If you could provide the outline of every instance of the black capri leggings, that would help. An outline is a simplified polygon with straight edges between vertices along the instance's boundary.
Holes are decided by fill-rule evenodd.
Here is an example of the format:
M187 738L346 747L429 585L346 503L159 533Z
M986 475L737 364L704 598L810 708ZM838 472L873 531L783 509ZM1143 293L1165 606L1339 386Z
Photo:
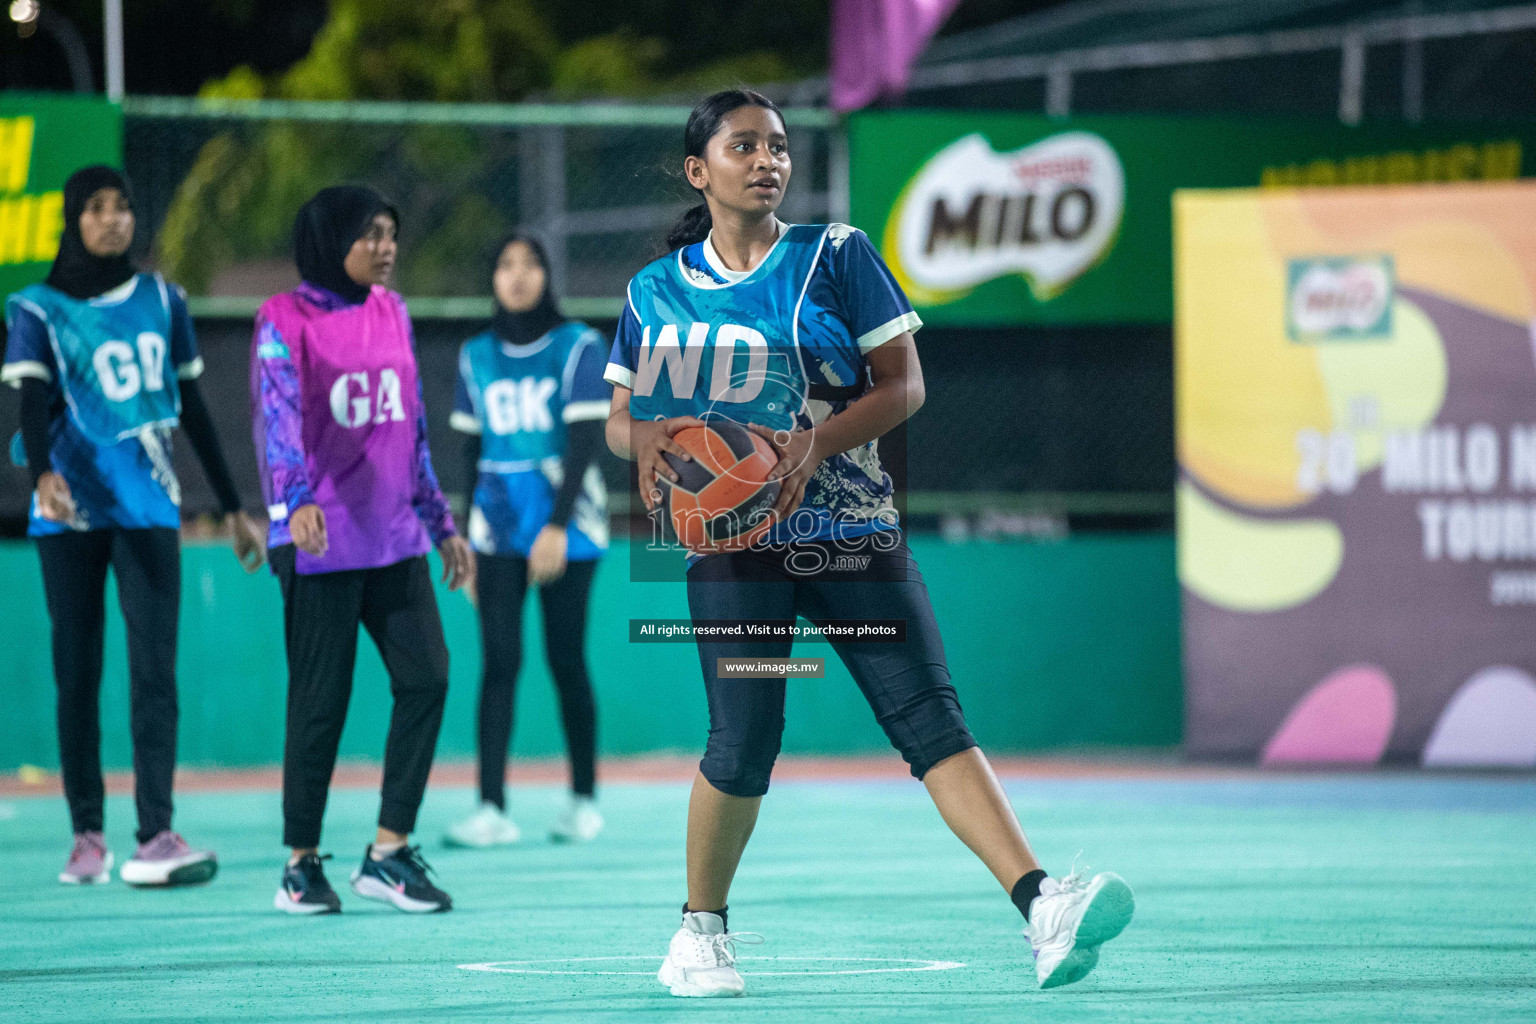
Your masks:
M905 620L905 641L900 643L836 642L832 644L867 700L886 734L919 780L939 761L977 745L967 728L949 673L925 584L906 544L898 537L882 537L857 547L850 543L814 542L707 556L689 568L687 582L690 611L693 620L795 619L797 614L816 624L838 619ZM785 681L723 678L716 672L718 658L785 658L791 653L791 641L699 642L698 646L710 713L710 733L700 772L717 789L732 796L757 797L766 793L784 730Z
M74 832L103 830L104 785L101 766L99 697L103 671L106 577L109 566L115 570L120 605L126 625L130 683L130 719L139 843L171 827L173 782L177 744L178 706L175 671L181 578L178 531L169 528L91 530L37 538L51 628L52 652L58 696L57 719L63 782Z
M527 588L527 560L521 557L481 555L477 560L477 586L483 657L483 673L478 716L479 742L479 779L482 800L505 809L505 777L513 725L516 683L521 664L523 606ZM572 791L579 795L592 796L595 789L596 711L584 650L589 595L597 561L572 561L560 579L538 589L544 624L544 646L559 700L562 723L568 746Z

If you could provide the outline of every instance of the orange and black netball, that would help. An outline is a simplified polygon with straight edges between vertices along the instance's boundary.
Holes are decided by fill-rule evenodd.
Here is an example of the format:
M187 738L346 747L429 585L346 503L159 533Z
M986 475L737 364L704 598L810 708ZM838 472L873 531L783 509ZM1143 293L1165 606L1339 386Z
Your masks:
M779 457L768 441L732 420L712 416L703 427L688 427L678 432L672 439L692 456L689 462L664 452L667 463L679 477L676 483L660 480L666 518L680 544L697 553L741 551L762 537L772 527L771 510L779 495L780 481L767 479Z

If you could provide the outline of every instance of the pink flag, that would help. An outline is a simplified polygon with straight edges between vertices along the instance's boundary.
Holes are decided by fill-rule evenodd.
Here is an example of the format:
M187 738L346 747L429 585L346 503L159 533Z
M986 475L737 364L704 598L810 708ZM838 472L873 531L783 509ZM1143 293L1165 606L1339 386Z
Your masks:
M831 29L831 104L837 111L860 109L883 96L898 96L905 90L914 62L960 0L833 0Z

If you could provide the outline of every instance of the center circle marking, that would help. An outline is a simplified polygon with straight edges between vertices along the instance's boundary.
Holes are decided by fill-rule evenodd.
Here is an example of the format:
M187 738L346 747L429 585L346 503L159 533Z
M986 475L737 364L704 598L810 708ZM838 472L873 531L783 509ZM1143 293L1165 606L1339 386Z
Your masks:
M921 972L951 970L967 966L963 962L905 958L759 956L739 958L737 962L747 966L747 972L753 976L818 976ZM514 960L458 965L458 969L494 973L521 974L604 976L653 976L656 970L629 970L599 969L594 965L645 962L659 964L660 958L655 955L632 955L625 956L584 957ZM755 970L756 963L781 963L877 964L897 966L862 966L840 969L805 970ZM590 964L595 967L565 966Z

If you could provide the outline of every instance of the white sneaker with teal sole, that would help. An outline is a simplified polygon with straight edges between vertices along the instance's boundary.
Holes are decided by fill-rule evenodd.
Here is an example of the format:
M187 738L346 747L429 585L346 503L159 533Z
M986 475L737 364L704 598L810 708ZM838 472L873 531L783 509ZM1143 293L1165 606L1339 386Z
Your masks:
M706 912L684 913L682 926L672 938L667 955L658 973L658 979L676 997L736 997L744 994L744 980L736 969L733 943L741 941L753 944L762 942L762 936L751 933L727 933L720 915Z
M521 841L521 830L501 809L487 801L471 816L451 826L447 831L444 841L447 846L477 849L511 845Z
M1100 945L1119 935L1131 920L1134 910L1134 897L1128 885L1115 873L1102 873L1085 882L1080 873L1059 880L1048 877L1041 885L1041 893L1032 903L1024 932L1033 949L1039 986L1043 989L1066 985L1082 979L1097 965Z
M550 831L550 838L556 842L578 843L592 841L604 828L604 819L597 809L593 797L573 796L568 807Z

